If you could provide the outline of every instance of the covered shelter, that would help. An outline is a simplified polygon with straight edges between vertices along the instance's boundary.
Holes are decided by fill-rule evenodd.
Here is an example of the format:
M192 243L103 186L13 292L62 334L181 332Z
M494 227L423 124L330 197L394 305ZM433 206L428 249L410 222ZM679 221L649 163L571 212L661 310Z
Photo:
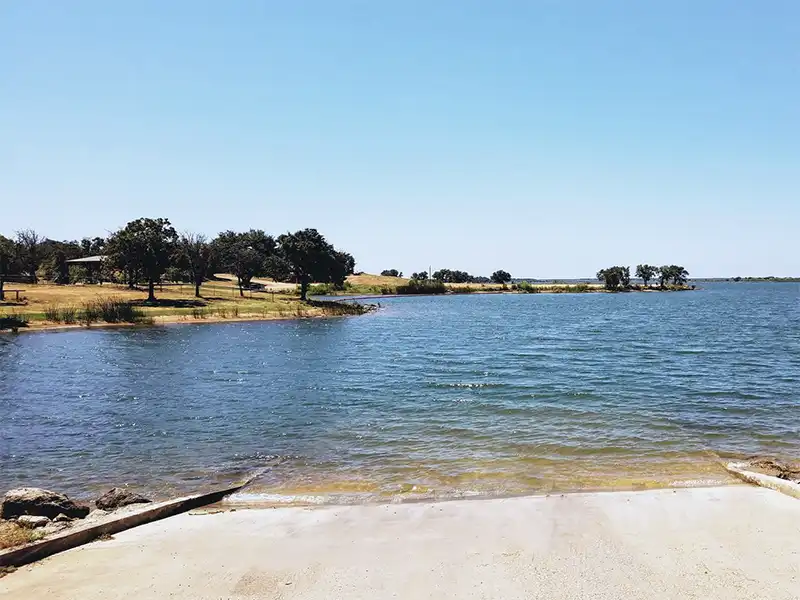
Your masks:
M77 265L85 267L87 270L88 278L90 282L96 282L102 284L102 264L107 257L104 255L97 255L74 259L65 261L67 265Z

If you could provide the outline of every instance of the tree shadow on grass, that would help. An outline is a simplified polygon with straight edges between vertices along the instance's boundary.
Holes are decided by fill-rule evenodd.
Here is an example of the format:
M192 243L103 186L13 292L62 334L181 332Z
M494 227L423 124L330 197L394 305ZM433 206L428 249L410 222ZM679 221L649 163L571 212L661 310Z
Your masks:
M136 306L167 308L197 308L207 306L207 301L204 299L157 299L153 302L146 300L134 300L130 302L131 305Z

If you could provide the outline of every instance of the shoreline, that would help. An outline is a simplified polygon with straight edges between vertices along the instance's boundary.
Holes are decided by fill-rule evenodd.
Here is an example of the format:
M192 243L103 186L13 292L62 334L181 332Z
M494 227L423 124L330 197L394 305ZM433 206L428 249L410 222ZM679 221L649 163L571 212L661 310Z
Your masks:
M275 316L265 317L256 315L226 318L220 317L196 318L179 315L165 317L161 316L153 317L153 323L93 323L89 325L79 324L47 324L22 327L16 332L8 330L0 331L0 335L11 334L84 330L109 329L152 328L156 327L195 324L212 324L269 321L283 321L340 318L354 315L328 315L320 314L301 316Z
M800 501L765 488L741 485L717 487L633 492L597 492L498 499L369 506L292 507L261 510L194 511L118 533L111 539L68 551L0 578L0 592L9 600L33 598L46 590L50 599L110 600L127 597L188 599L231 597L261 597L319 599L334 597L363 598L541 598L560 599L588 597L616 599L698 597L720 600L796 597L800 541L795 524L800 520Z
M317 297L324 298L356 299L390 298L427 297L465 296L482 295L577 295L602 293L607 294L650 293L666 293L698 291L702 288L687 287L678 289L659 289L655 288L620 290L609 290L602 288L592 288L581 291L556 291L552 289L544 289L540 291L528 292L521 290L514 290L474 289L467 291L460 291L456 288L440 294L431 293L411 294L361 294L357 292L352 295L346 292L317 295Z

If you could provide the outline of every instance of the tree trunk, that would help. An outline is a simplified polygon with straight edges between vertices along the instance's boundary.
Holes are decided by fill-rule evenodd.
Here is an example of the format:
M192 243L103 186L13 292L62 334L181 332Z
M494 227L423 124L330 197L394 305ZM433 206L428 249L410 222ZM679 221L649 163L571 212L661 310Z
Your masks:
M307 293L309 286L309 282L306 278L302 278L301 281L301 294L300 298L302 302L307 300Z
M154 293L154 280L150 279L148 282L148 302L155 302L156 299Z
M4 301L4 278L0 276L0 301Z
M195 282L195 297L197 298L201 298L200 291L201 284L197 282Z

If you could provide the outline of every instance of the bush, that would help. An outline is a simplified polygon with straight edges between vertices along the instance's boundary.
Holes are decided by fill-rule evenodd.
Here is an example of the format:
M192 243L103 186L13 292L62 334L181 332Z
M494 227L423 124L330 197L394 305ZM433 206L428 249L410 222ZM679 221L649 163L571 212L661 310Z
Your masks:
M516 283L516 289L522 292L527 293L541 293L541 288L530 283L526 281Z
M70 306L63 308L60 313L61 320L66 324L73 324L77 322L77 311L76 307Z
M86 302L79 314L81 322L88 325L94 322L100 321L104 321L108 323L142 323L150 321L142 310L128 302L117 299L103 299L92 302ZM78 316L77 312L73 319Z
M322 308L325 315L360 315L376 309L376 305L368 304L366 305L354 302L317 301L311 300L306 303L312 307Z
M15 331L19 328L28 326L29 320L26 316L15 314L12 315L0 316L0 330L10 330Z
M77 309L71 306L65 307L61 307L57 305L49 306L44 309L45 320L57 323L73 324L77 322Z
M404 295L409 294L442 294L447 293L447 289L444 283L445 282L433 280L429 281L419 280L411 280L406 284L397 287L396 292L398 294Z
M86 302L83 306L81 313L81 322L86 325L90 325L91 323L99 321L101 318L102 314L100 310L94 302Z
M52 322L60 322L60 307L55 305L45 307L44 312L45 319Z

